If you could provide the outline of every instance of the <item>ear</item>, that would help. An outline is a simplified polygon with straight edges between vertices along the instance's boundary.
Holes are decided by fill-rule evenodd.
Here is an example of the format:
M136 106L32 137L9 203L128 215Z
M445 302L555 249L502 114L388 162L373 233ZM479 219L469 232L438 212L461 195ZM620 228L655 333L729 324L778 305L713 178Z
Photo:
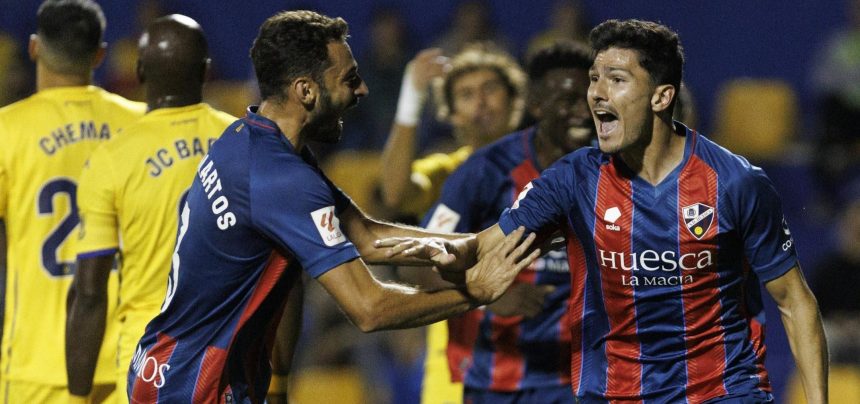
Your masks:
M92 67L94 69L101 65L105 58L107 46L107 42L102 42L96 52L93 62Z
M674 86L669 84L663 84L656 87L652 96L651 103L652 110L655 112L662 112L667 110L671 104L676 94L676 90Z
M294 98L307 108L311 109L316 102L318 95L318 86L315 81L314 81L308 77L299 77L290 84L288 98Z
M37 60L39 49L38 50L39 42L39 38L37 34L31 34L29 38L28 47L28 53L30 60L34 62Z

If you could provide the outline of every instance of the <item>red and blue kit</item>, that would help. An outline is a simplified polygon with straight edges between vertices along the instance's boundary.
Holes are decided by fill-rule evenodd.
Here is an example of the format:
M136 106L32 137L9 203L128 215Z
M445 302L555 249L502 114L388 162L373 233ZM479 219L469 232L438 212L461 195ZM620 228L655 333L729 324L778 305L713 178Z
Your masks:
M771 390L764 364L764 318L760 284L779 277L798 264L795 249L776 191L762 170L676 122L677 134L686 140L683 162L656 187L635 175L619 158L589 147L565 156L525 188L512 208L503 213L498 223L506 234L523 225L530 231L543 233L561 230L566 236L571 275L570 333L571 337L571 377L573 393L583 402L625 400L644 402L679 402L700 403L713 398L760 394L768 396Z
M515 282L554 286L555 290L547 296L541 313L532 318L497 316L488 310L478 309L448 320L449 340L447 351L452 378L470 388L503 392L568 385L570 378L570 338L567 314L570 280L566 253L562 250L548 253L519 274ZM530 128L509 135L477 151L447 179L440 199L425 217L424 226L433 230L464 232L477 232L496 223L500 214L513 203L517 196L529 182L538 177L541 168L535 159L534 144L535 129Z
M180 208L179 227L166 294L160 314L149 323L129 369L129 394L132 402L142 403L193 402L263 402L269 383L272 340L286 300L302 269L314 278L360 255L340 229L338 216L352 202L324 176L307 148L297 152L272 121L256 114L253 107L246 116L228 127L199 165L193 184Z

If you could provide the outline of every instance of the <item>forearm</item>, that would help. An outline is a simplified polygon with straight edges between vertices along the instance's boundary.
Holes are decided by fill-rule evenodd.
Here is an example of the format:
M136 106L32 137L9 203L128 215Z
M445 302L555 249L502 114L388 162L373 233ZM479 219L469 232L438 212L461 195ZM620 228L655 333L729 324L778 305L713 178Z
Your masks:
M459 257L469 256L474 248L474 235L461 233L442 233L430 232L423 228L398 224L381 222L367 217L360 222L361 229L357 232L349 232L350 238L357 247L365 262L373 264L412 265L428 265L427 261L412 257L398 256L391 257L387 255L388 248L378 248L374 245L374 241L389 238L423 238L434 237L457 242L449 245L458 249L455 253ZM474 258L463 262L475 262Z
M107 313L107 299L105 295L82 295L78 294L72 304L66 327L66 364L68 380L68 387L71 394L85 396L90 393L100 348L103 340Z
M412 163L415 158L416 150L416 127L394 123L391 132L383 150L381 166L385 168L383 172L384 178L380 181L383 201L387 207L398 210L411 189L417 186L411 182Z
M367 308L369 316L374 318L364 325L357 324L365 332L416 327L433 323L463 313L480 305L479 303L470 298L466 292L458 289L444 289L433 291L425 291L402 285L390 283L380 283L381 290L377 297L371 300Z
M820 313L811 292L808 297L791 302L786 308L780 307L781 316L787 335L792 353L795 359L796 365L800 373L808 403L827 403L827 395L828 353Z

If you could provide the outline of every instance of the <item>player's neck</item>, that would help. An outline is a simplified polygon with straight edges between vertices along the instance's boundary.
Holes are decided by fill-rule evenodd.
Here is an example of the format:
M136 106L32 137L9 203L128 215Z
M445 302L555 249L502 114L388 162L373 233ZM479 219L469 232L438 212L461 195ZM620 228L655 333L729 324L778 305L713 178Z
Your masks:
M48 68L41 63L37 63L36 82L37 91L40 91L60 87L86 86L92 84L92 74L66 74L53 71Z
M644 180L653 185L657 185L662 181L680 164L683 159L686 137L676 135L671 121L667 122L659 119L655 119L650 139L644 138L641 145L633 145L626 150L619 153L625 164Z
M147 94L147 100L148 110L150 111L162 108L174 108L187 106L202 103L202 94L200 91L175 94L168 94L164 92L148 91Z
M301 130L306 123L307 115L306 111L291 108L291 104L284 102L277 102L273 100L263 100L258 109L257 114L273 121L292 145L297 152L305 145L305 140L301 138Z

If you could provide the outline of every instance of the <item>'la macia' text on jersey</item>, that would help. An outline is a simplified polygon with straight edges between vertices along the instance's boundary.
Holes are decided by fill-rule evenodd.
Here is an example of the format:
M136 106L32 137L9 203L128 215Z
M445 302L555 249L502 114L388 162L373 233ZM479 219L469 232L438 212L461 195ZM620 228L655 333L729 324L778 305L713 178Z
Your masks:
M297 152L273 122L256 114L253 107L246 117L229 126L201 162L180 214L179 227L167 292L160 314L148 324L129 370L129 392L132 402L224 402L263 401L269 384L271 344L285 302L302 268L315 278L340 264L358 257L358 252L340 230L338 214L352 202L321 173L308 149Z
M581 400L621 400L700 403L711 398L771 391L764 363L764 320L759 283L776 279L796 265L797 260L790 232L784 220L778 195L763 171L677 122L678 135L687 137L683 161L667 178L655 186L634 175L619 159L591 148L571 153L548 169L521 194L512 208L502 214L499 224L506 234L523 225L530 231L562 230L566 233L571 275L572 389Z
M448 343L447 352L452 379L472 388L503 392L568 385L570 381L570 339L567 314L570 278L565 251L551 251L519 274L515 282L554 286L555 290L547 296L541 312L533 318L525 319L521 316L499 316L487 310L477 309L448 320ZM477 232L496 223L501 212L512 204L517 196L528 183L539 176L540 167L535 157L534 145L535 128L531 128L508 135L477 151L446 180L440 199L427 215L423 225L434 231Z

